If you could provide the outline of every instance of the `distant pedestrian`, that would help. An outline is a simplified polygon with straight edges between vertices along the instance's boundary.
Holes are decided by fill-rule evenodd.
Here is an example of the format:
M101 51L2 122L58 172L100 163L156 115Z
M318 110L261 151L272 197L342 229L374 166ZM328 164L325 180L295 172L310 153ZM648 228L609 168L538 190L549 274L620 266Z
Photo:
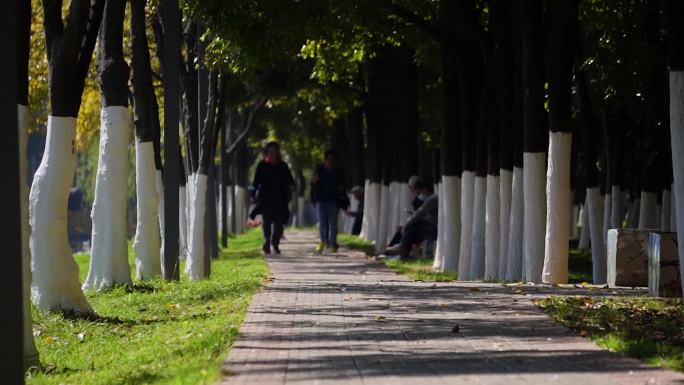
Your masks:
M344 187L342 170L337 166L335 156L332 151L326 151L324 162L316 170L312 179L311 194L311 201L316 204L316 210L319 222L320 242L315 251L322 252L326 246L331 252L336 252L338 248L337 235L338 214L340 209L346 210L349 206L349 200Z
M256 206L252 214L262 214L262 228L264 240L262 249L265 254L269 254L272 246L274 253L280 254L279 244L283 234L285 224L288 220L290 215L288 206L294 187L294 180L287 164L282 161L279 144L274 141L267 143L265 157L257 166L253 183L254 198Z

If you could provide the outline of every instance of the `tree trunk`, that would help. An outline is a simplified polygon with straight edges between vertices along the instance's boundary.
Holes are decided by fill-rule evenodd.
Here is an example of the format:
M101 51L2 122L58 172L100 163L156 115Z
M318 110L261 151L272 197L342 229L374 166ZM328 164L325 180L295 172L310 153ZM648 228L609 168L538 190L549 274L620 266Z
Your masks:
M513 116L515 66L513 50L511 17L510 6L505 0L491 0L489 3L491 11L490 16L493 34L496 42L494 57L495 65L497 120L498 140L501 145L498 147L499 179L499 241L498 270L496 276L505 279L508 262L509 225L511 213L512 186L513 168L514 164L513 155L513 128L514 123Z
M145 21L145 2L141 0L131 2L131 28L132 56L131 61L134 108L134 120L136 139L136 180L137 222L133 248L136 259L136 275L139 280L161 275L161 237L158 215L160 197L157 190L156 181L156 168L157 158L154 141L156 135L153 122L152 98L155 98L152 79L149 50L147 40Z
M567 283L568 277L569 228L570 206L571 202L570 189L571 154L572 136L571 132L573 59L575 54L574 43L576 39L578 4L578 0L559 0L549 4L548 10L551 29L548 43L547 58L549 81L549 107L550 129L549 154L546 189L547 196L545 257L542 278L543 283L558 284Z
M485 88L481 96L479 110L479 120L477 134L476 160L475 171L473 214L473 221L471 245L470 279L481 279L485 276L486 248L486 208L487 186L487 176L488 154L487 150L488 142L488 131L494 127L490 124L492 117L488 115L489 110L488 106L491 95L490 83L486 78L482 83Z
M128 86L129 69L123 57L123 29L126 0L107 0L103 16L103 22L99 37L97 66L102 104L98 168L92 214L92 231L90 269L83 285L83 290L100 290L119 285L132 285L129 269L126 224L126 210L122 210L127 206L128 150L130 123L130 115L128 109Z
M42 310L59 310L90 314L92 310L80 288L78 267L73 259L67 236L66 220L68 195L75 169L74 142L75 138L76 122L87 71L91 60L104 5L104 0L95 1L73 0L69 6L68 25L63 23L60 2L45 0L43 4L47 54L51 112L48 118L46 145L41 163L34 176L29 199L29 210L31 230L30 244L32 259L32 297L37 307Z
M524 252L525 280L536 283L542 280L543 259L545 244L544 238L546 218L546 196L544 187L545 179L545 142L544 81L543 48L542 42L543 32L541 17L542 4L541 0L525 0L520 2L522 23L521 28L522 73L524 130L523 154L524 172L523 190L524 194Z
M488 102L496 98L496 72L493 68L487 71L485 82L484 100L487 100L488 108L482 110L481 119L487 123L487 142L486 153L487 165L486 184L485 231L485 245L484 280L497 279L499 270L500 246L500 196L499 155L499 130L497 117L499 112L498 105Z
M670 130L672 145L672 155L674 182L673 194L676 210L676 226L678 230L678 236L681 240L683 233L679 230L684 229L684 107L684 50L680 44L684 37L684 26L680 23L684 15L684 4L675 0L668 1L669 8L670 34L669 60ZM680 266L684 266L684 248L678 248ZM682 280L682 287L684 293L684 280Z
M39 355L35 345L32 331L31 298L31 257L29 245L30 230L29 221L29 196L27 176L27 149L29 126L29 67L30 48L31 4L29 0L16 1L16 19L15 30L11 31L16 43L16 66L8 71L16 71L17 90L16 101L18 132L18 154L19 164L17 170L19 174L21 227L21 259L22 273L21 277L23 310L23 356L25 369L39 366ZM8 145L14 143L8 137ZM11 92L11 87L6 87L7 92ZM5 150L10 156L14 152ZM11 59L7 61L8 65L12 63Z
M523 259L523 229L524 225L523 208L523 181L524 177L523 166L523 104L522 81L522 61L520 34L520 24L513 22L511 26L511 30L513 49L513 73L512 112L511 117L512 121L513 161L513 172L511 184L511 202L509 223L508 250L506 273L506 280L515 281L522 279L523 275L522 265Z
M461 175L463 171L462 160L458 151L461 147L461 125L459 121L459 112L463 110L459 103L459 87L458 74L459 70L456 51L458 47L445 39L441 46L441 53L443 116L441 135L441 184L439 194L439 209L441 216L441 221L438 220L438 235L440 239L440 252L435 254L436 262L439 257L442 262L440 267L445 271L452 272L460 271L461 260L462 240L462 187ZM455 17L453 7L447 7L448 2L442 0L442 28L448 28ZM460 279L467 279L466 275Z
M179 181L178 177L182 159L174 149L180 148L178 135L180 96L178 79L180 75L179 61L181 28L180 27L180 13L177 2L173 0L161 0L159 12L165 36L162 40L163 54L164 118L164 146L171 151L164 151L164 165L166 172L164 180L164 214L162 272L165 280L179 280L179 275ZM161 43L158 38L157 45Z
M477 278L471 274L472 269L473 235L475 216L475 200L479 199L475 193L477 141L477 128L479 117L479 109L482 80L482 72L483 62L478 48L470 43L465 43L458 48L462 53L462 59L457 62L459 94L459 107L460 114L462 175L461 180L461 232L459 252L459 266L458 271L460 280L468 280Z
M34 347L30 309L26 296L30 277L26 267L26 218L25 185L20 183L25 183L25 157L19 158L23 153L20 147L22 143L22 131L26 129L17 113L25 109L16 105L26 106L28 91L27 65L29 52L27 42L30 25L30 1L10 1L3 4L7 18L0 29L3 37L0 46L5 54L1 66L5 81L0 92L0 122L5 130L0 152L2 159L2 174L7 182L2 190L3 216L5 227L2 237L4 259L3 267L6 275L1 288L4 296L3 307L6 312L2 336L5 352L2 365L3 381L9 384L24 384L25 370L30 363L37 363L37 354Z
M584 70L578 70L576 78L578 92L581 104L580 115L583 127L582 135L583 153L583 167L586 187L585 208L587 218L583 224L582 233L586 232L584 226L588 226L590 231L592 258L593 280L594 284L602 284L606 282L606 257L602 231L603 199L601 195L597 164L597 151L596 144L599 139L596 134L599 130L589 93L588 84Z

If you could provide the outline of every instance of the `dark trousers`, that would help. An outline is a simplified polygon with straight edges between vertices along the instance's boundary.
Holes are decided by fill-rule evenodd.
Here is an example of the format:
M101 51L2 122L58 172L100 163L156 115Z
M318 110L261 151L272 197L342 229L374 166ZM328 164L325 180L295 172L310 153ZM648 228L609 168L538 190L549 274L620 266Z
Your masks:
M400 246L400 255L401 259L408 259L412 246L426 240L434 240L437 236L437 226L424 220L418 220L403 228Z
M281 238L284 230L284 223L275 220L267 215L262 215L262 228L264 240L264 244L270 244L276 247L278 247Z
M319 222L319 230L320 240L326 244L334 247L338 247L337 240L338 231L337 226L339 208L336 203L326 202L318 202L316 207L317 209L317 214Z

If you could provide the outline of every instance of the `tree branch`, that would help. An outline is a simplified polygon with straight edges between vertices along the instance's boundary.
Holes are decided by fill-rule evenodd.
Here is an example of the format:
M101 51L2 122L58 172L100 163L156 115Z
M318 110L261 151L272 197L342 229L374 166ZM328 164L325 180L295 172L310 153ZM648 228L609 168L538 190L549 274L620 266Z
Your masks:
M266 97L261 97L250 110L248 114L247 121L245 127L243 131L230 146L226 151L226 156L231 156L236 150L239 145L247 138L251 131L253 127L252 122L255 114L263 105L266 101Z
M106 0L96 0L90 7L86 28L80 40L79 50L76 65L77 95L82 95L84 88L88 70L92 59L94 49L97 39L99 29L102 19L105 4Z
M442 30L412 11L401 6L391 1L380 1L380 5L384 7L398 17L409 23L414 25L427 34L433 37L436 41L440 41L446 37Z

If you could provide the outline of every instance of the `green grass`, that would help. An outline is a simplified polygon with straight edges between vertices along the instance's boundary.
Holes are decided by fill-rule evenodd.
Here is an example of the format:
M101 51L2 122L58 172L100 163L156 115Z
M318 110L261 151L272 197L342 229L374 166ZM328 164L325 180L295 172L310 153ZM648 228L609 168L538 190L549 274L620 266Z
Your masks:
M575 283L592 282L593 277L592 274L592 263L591 250L571 249L569 255L568 261L569 275L569 283Z
M433 260L429 259L416 259L407 261L395 260L385 260L385 265L391 270L400 274L405 275L416 281L445 282L450 282L457 279L457 274L448 272L438 272L433 269Z
M246 234L230 238L228 250L222 250L219 260L213 260L211 279L190 283L185 276L177 283L168 283L160 279L135 283L133 288L121 287L99 293L89 292L87 297L99 316L93 319L71 318L62 314L42 313L34 309L34 333L41 360L42 368L27 375L27 383L32 385L55 384L212 384L219 376L219 367L236 337L252 296L260 287L269 271L259 252L261 242L260 233L256 228ZM83 278L88 270L88 255L80 254L76 256Z
M354 250L358 250L364 252L367 256L371 256L375 255L375 248L373 244L362 239L356 236L348 234L338 234L338 243L349 248Z
M450 282L456 280L458 274L445 272L436 272L432 267L433 261L430 259L417 259L408 261L394 260L384 260L385 265L391 270L399 274L405 275L414 280L420 281L443 282ZM370 256L374 255L374 246L370 243L356 236L341 233L338 237L338 242L342 245L352 249L363 251Z
M653 366L662 367L684 372L684 313L681 300L638 297L596 298L588 297L563 297L553 296L546 299L537 301L537 305L547 312L555 319L583 336L587 336L599 345L607 349L640 359Z

